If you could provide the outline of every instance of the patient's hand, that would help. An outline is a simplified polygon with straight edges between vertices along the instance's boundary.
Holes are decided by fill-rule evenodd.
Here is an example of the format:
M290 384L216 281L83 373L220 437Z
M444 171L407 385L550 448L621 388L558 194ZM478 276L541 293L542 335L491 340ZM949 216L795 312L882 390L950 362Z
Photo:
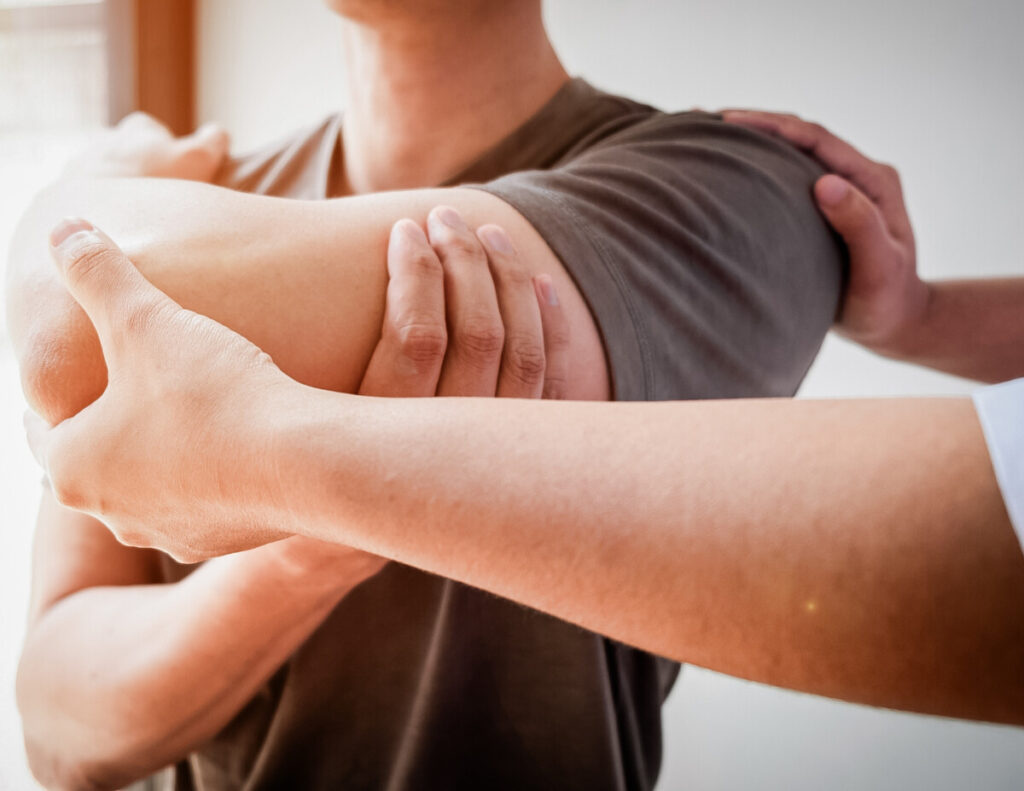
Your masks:
M154 118L144 113L136 112L127 116L113 128L102 133L93 144L72 159L65 168L64 177L143 177L174 178L210 182L228 154L229 140L227 133L217 125L207 123L188 136L175 138L167 128Z
M822 212L847 243L850 254L850 279L836 329L851 339L880 353L898 356L907 339L924 319L930 295L929 286L918 277L914 233L908 216L899 175L893 167L873 161L820 125L805 121L793 115L742 110L723 111L725 121L746 125L779 135L816 158L830 172L815 184L815 197Z

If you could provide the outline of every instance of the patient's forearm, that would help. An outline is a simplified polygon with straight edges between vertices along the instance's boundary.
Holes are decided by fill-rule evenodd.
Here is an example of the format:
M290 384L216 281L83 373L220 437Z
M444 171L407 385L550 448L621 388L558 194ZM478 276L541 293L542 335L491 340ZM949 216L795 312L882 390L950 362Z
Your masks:
M118 242L150 280L186 307L210 316L240 332L268 352L288 375L316 387L352 391L357 385L379 333L386 280L385 259L388 230L402 216L423 223L430 209L443 202L457 207L472 227L494 221L508 230L523 260L536 272L552 273L571 325L574 348L569 395L583 399L607 395L606 373L599 338L582 299L550 250L529 224L506 203L481 191L464 189L399 192L319 202L305 202L254 196L185 181L119 179L63 182L40 194L19 226L12 249L8 281L8 314L12 340L20 359L26 391L37 410L53 422L76 412L102 393L106 374L96 335L82 312L61 286L47 251L47 233L63 215L85 215Z
M468 401L362 402L307 391L284 422L296 502L324 509L306 524L322 538L331 538L494 592L636 646L741 677L870 704L972 718L1024 723L1024 562L1001 500L973 406L966 400L829 402L741 401L634 405Z
M36 585L60 572L46 569L95 560L91 575L108 578L108 583L72 592L32 617L19 667L17 688L28 755L37 778L55 787L119 788L178 760L217 734L329 614L336 603L366 576L369 559L353 551L342 555L326 551L324 564L289 564L288 555L273 545L213 560L175 584L140 584L115 581L101 562L112 565L109 552L83 550L90 532L103 528L86 516L62 509L47 495L41 507L36 557ZM52 553L52 532L77 529L85 534L82 541L70 540L78 554L73 560L39 555L45 545Z

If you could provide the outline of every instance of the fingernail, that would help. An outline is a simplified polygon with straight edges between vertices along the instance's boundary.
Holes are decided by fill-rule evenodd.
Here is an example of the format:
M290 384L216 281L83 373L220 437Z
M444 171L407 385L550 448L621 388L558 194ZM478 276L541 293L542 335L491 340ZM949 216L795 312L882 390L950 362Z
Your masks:
M86 220L79 218L68 217L63 219L51 232L49 239L51 246L58 248L73 235L80 232L94 230L93 226Z
M396 236L400 235L407 241L415 244L422 245L428 244L427 238L423 231L417 223L410 219L404 219L397 222L393 228L393 232Z
M455 230L464 232L468 230L468 227L460 215L455 209L443 205L435 210L436 216L446 225Z
M501 228L497 226L485 226L479 230L479 234L482 240L487 247L501 254L510 255L514 253L514 249L507 233Z
M549 275L538 275L535 279L541 297L549 306L558 306L559 302L557 292Z
M819 202L828 206L834 206L841 202L847 195L851 186L843 179L837 176L832 175L828 175L819 180L817 185L816 192Z

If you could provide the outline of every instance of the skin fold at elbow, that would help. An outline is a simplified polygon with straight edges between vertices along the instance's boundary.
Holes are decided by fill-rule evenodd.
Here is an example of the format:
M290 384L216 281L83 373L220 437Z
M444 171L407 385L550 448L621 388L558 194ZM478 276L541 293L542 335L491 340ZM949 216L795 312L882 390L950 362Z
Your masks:
M107 371L100 347L90 326L91 337L87 336L72 322L52 323L48 326L36 326L21 345L18 356L22 389L30 407L52 425L78 413L101 395L106 385Z

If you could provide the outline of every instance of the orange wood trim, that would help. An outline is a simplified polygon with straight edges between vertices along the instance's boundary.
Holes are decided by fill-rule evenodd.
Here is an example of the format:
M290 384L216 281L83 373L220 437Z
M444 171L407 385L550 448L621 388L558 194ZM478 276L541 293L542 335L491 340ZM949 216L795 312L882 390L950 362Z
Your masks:
M107 19L110 85L110 121L115 122L128 113L137 110L149 113L164 123L177 135L192 131L195 115L195 0L107 0Z

